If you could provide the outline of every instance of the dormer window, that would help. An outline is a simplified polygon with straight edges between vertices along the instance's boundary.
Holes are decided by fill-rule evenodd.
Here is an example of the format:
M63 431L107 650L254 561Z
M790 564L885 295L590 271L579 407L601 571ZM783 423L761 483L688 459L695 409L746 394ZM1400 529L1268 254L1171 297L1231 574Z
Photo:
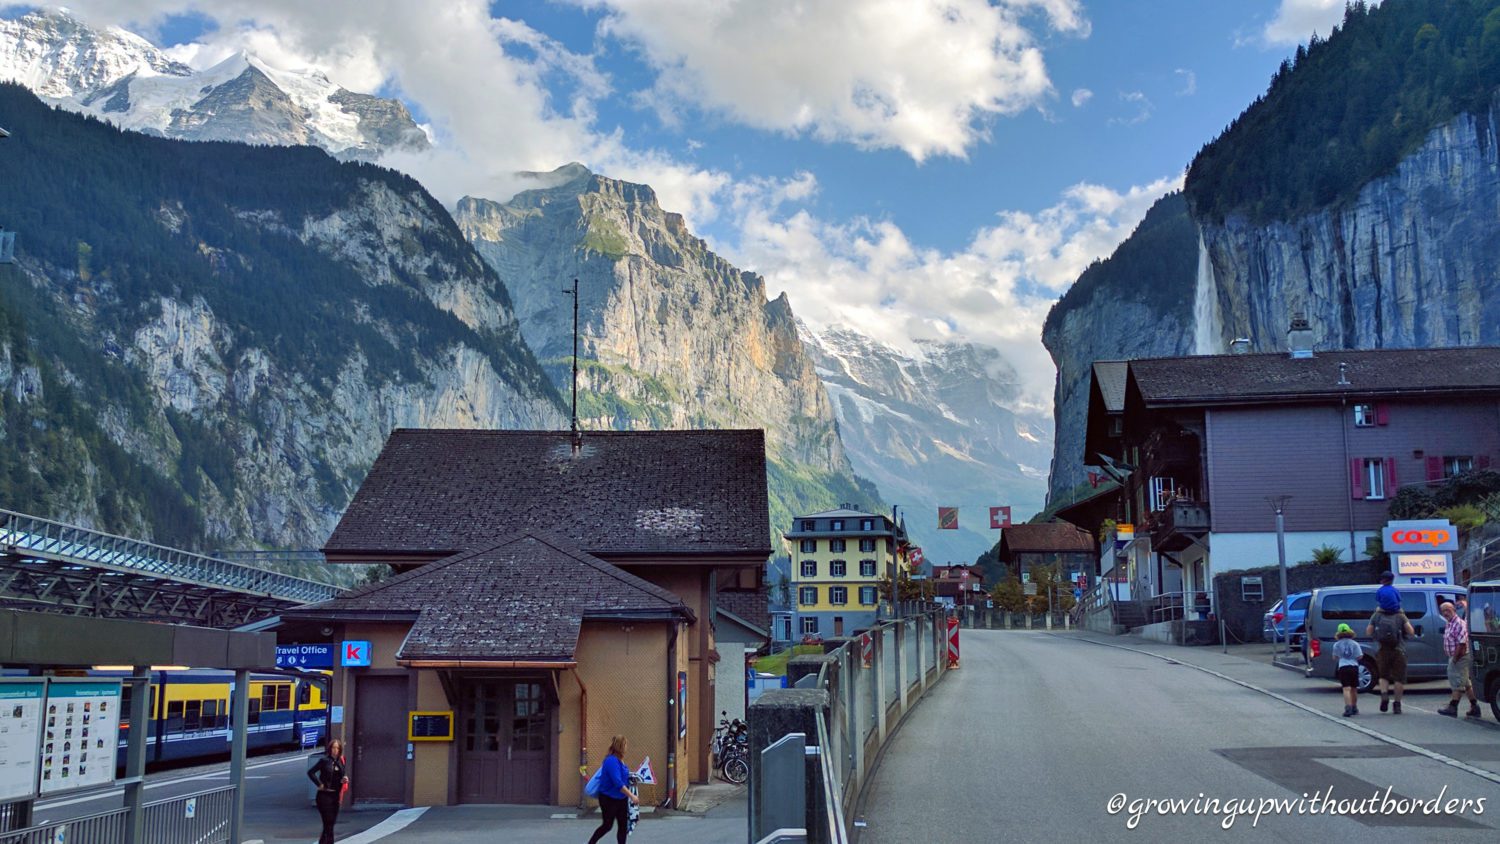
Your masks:
M838 519L834 520L831 520L830 526L830 530L834 532L843 531L845 526L844 520Z
M800 526L800 530L804 532L812 532L816 530L816 522L813 520L803 520Z

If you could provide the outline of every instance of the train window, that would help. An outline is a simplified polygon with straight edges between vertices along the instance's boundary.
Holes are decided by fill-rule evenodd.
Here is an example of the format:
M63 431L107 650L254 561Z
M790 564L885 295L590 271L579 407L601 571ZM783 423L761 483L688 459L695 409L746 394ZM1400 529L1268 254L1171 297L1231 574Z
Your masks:
M276 697L275 686L268 684L261 686L259 698L259 708L263 711L272 711L276 709L275 703Z
M183 702L179 701L168 701L166 711L166 718L169 720L179 720L183 718Z
M183 729L186 731L194 731L201 728L202 701L194 700L184 702L183 713Z
M247 725L254 725L260 723L261 707L261 701L252 697L249 701Z
M154 719L160 711L159 700L159 687L154 684L151 688L151 695L149 716Z
M202 701L201 718L201 723L204 728L209 729L213 729L219 726L218 720L219 716L219 701L215 700L206 700Z
M301 706L310 705L312 697L312 682L303 682L298 685L297 697L298 705Z
M279 710L287 710L291 708L291 686L288 684L279 684L276 688L276 708Z

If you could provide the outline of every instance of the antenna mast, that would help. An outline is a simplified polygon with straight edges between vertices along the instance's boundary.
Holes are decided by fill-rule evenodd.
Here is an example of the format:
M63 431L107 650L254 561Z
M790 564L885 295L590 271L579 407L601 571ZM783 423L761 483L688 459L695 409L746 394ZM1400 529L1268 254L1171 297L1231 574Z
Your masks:
M571 387L572 385L570 430L576 440L579 434L578 414L577 409L578 379L579 308L579 280L574 277L571 288L564 288L564 292L571 294L573 302L573 338Z

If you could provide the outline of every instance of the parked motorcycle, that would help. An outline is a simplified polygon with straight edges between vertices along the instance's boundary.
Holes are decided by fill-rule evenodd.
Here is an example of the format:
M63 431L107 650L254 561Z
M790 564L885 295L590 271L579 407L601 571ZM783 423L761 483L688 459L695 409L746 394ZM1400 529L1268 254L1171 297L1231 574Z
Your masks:
M712 748L717 769L721 778L734 784L742 784L748 781L750 773L748 734L748 724L738 719L731 720L721 719L713 737ZM720 714L727 715L727 711Z

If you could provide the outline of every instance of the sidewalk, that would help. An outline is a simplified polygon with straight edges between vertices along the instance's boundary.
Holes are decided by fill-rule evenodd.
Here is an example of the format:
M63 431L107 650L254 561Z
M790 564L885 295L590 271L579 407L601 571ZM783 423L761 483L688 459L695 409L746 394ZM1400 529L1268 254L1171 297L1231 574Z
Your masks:
M577 810L557 807L484 806L433 807L404 829L379 839L382 844L416 844L420 842L442 841L446 844L489 844L496 841L512 841L539 844L578 844L585 841L600 822L596 809L579 816ZM633 838L657 844L743 844L748 834L748 797L744 787L735 787L732 795L719 788L701 798L689 795L698 806L717 799L722 800L701 814L680 811L643 813ZM614 842L612 831L604 840Z

